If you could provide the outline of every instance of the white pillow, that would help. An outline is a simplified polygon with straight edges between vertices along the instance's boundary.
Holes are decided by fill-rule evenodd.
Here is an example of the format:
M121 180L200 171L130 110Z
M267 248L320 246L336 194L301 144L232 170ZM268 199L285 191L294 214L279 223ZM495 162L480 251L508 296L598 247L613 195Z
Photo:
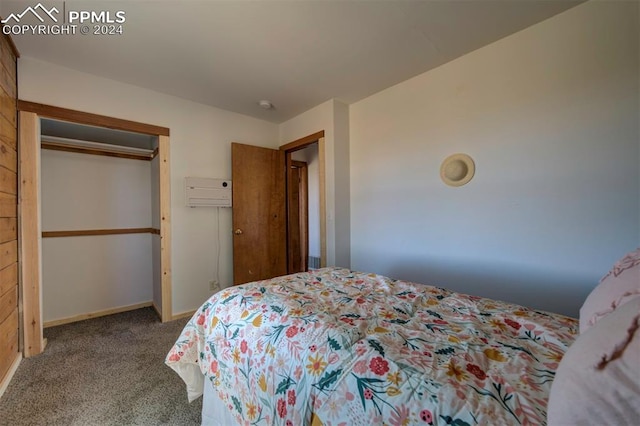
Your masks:
M580 333L584 333L587 330L603 317L611 313L618 307L636 297L640 297L640 247L634 251L630 252L615 264L608 274L603 277L598 285L589 295L580 309Z
M640 422L640 298L636 298L620 306L579 336L566 353L560 363L551 387L547 416L548 426L561 425L629 425L638 426Z

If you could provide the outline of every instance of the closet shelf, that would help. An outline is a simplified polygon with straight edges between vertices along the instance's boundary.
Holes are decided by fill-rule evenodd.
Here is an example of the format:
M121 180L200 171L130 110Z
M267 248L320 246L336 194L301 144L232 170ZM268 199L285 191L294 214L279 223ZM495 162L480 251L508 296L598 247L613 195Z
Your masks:
M41 135L41 148L46 149L87 154L108 156L122 158L150 161L157 155L157 150L139 148L88 141L44 135Z

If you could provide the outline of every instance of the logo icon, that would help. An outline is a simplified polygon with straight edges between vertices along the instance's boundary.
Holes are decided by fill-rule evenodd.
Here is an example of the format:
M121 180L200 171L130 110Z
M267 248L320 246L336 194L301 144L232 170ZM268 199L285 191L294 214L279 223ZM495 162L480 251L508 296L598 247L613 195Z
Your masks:
M58 22L57 18L55 17L53 13L59 14L59 10L55 7L53 7L49 10L44 6L40 2L34 7L28 6L22 13L16 14L12 13L5 19L1 21L3 24L7 24L12 19L18 24L22 18L29 13L36 17L43 24L45 21L41 14L48 16L54 22ZM40 13L39 15L38 10Z

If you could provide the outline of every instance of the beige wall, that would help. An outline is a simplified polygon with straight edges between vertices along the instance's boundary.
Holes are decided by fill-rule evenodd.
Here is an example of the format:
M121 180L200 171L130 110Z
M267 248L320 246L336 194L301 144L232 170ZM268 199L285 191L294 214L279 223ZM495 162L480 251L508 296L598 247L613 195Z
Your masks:
M45 322L151 301L153 293L151 235L147 234L91 236L63 238L44 238L42 246L42 264L43 318ZM57 231L126 228L151 228L151 169L150 162L47 150L41 152L41 214L43 231Z
M583 299L616 260L639 245L639 133L638 2L588 2L550 19L351 105L351 245L352 267L482 295L576 316ZM476 177L467 185L456 189L445 185L439 179L440 162L455 152L469 153L476 163Z
M234 141L272 147L278 147L278 126L274 124L126 84L80 72L23 56L19 61L19 91L21 99L167 127L171 130L171 192L173 312L175 314L195 309L211 294L208 282L216 277L215 262L217 231L215 209L189 209L184 204L184 176L231 178L230 142ZM223 287L232 284L232 250L230 209L220 209L221 239L220 277Z

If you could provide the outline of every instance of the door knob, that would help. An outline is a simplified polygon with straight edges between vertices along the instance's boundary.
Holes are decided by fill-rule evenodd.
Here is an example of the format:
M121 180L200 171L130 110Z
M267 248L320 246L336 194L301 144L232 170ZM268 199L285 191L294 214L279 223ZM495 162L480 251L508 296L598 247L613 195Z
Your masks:
M238 230L237 228L234 232L235 235L240 235L244 232L242 230L238 228Z

